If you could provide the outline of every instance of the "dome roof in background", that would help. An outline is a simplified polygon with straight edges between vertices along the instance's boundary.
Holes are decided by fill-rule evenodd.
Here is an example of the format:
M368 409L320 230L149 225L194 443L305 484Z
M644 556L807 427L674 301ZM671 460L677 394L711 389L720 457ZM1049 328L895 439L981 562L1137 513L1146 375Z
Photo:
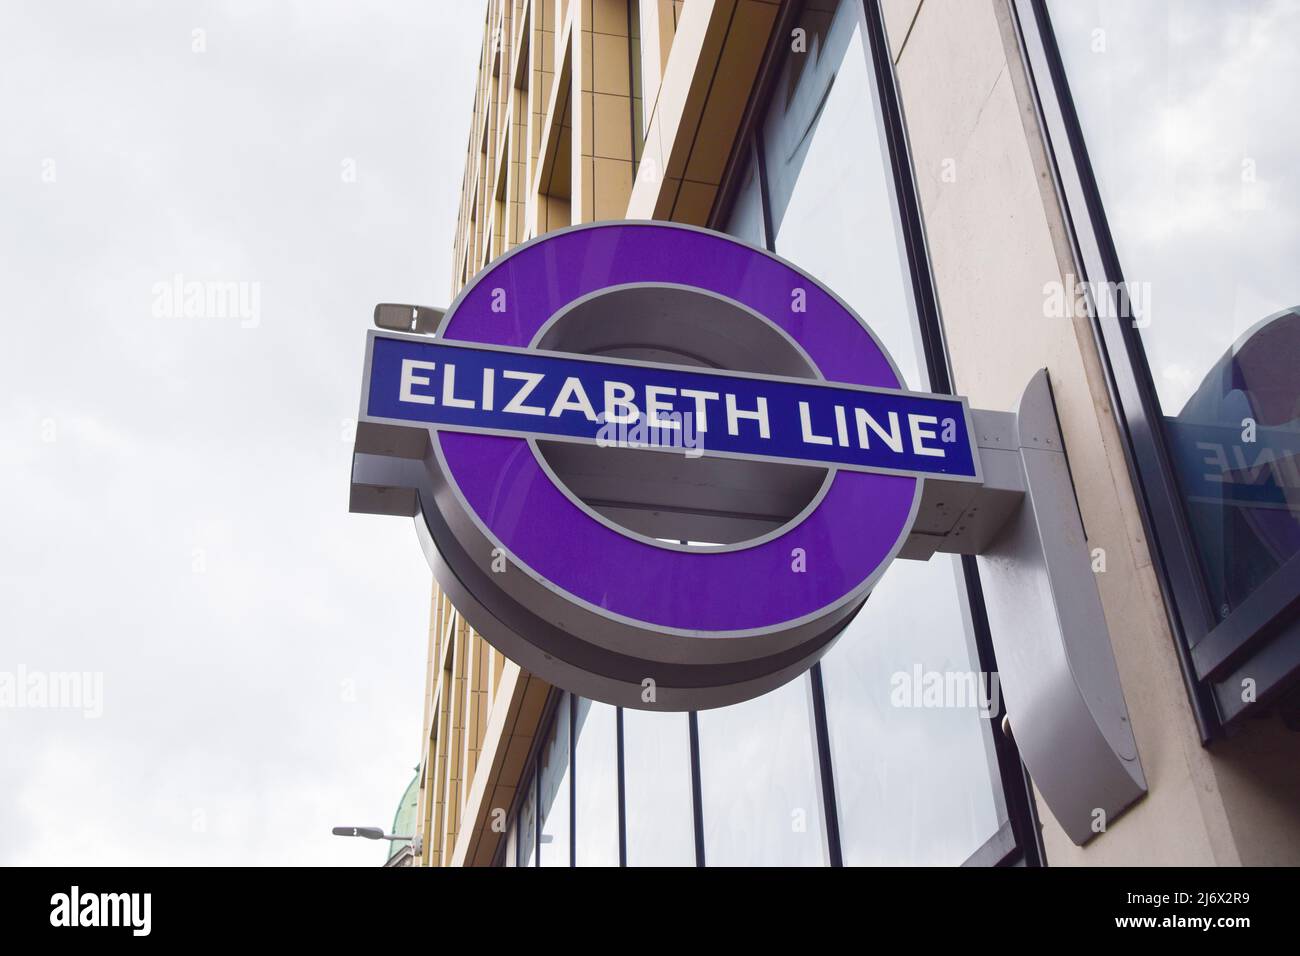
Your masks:
M392 826L389 832L396 835L414 835L417 820L420 768L417 766L413 777L402 796L395 814ZM391 859L401 850L408 846L407 841L389 841L387 859Z

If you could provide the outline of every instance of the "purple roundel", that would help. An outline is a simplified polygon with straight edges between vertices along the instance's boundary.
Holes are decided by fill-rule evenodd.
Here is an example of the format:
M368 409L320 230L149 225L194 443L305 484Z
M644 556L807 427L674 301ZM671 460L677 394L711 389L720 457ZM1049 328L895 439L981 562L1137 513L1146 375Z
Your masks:
M911 518L918 480L913 477L838 470L817 506L773 537L727 551L681 550L617 531L582 509L550 479L526 439L439 430L436 436L451 479L482 525L514 561L556 589L608 616L693 635L724 636L772 628L808 617L843 601L893 556ZM547 321L574 301L608 288L636 283L668 283L696 288L742 303L785 331L805 352L826 380L886 388L904 388L886 352L855 314L813 279L776 257L717 233L655 222L613 222L555 232L521 247L482 271L450 311L439 334L451 340L528 348ZM792 309L792 291L802 288L802 312ZM800 549L806 572L790 573ZM509 309L492 309L502 289Z

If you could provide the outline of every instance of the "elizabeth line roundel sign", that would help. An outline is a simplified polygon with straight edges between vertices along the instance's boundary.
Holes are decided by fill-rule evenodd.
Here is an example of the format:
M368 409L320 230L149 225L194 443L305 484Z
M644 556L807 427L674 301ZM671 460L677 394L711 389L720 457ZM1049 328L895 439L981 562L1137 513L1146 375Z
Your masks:
M523 244L487 266L455 299L434 336L370 331L353 473L353 510L411 514L439 582L472 627L519 665L559 686L608 703L655 709L691 709L729 704L761 694L801 673L827 651L908 537L926 476L979 483L982 476L965 399L906 391L894 363L865 323L837 297L797 267L725 235L659 222L612 222L563 229Z

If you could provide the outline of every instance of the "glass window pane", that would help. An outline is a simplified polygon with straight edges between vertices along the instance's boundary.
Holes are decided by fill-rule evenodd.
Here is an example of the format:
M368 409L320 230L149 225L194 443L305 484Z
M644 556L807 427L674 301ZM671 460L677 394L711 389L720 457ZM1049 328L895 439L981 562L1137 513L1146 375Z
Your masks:
M827 860L816 758L809 676L805 674L770 693L738 705L698 713L700 748L702 809L706 865L823 865Z
M910 273L899 237L890 169L879 126L860 4L842 1L833 11L812 8L803 13L798 24L807 31L808 53L789 55L762 130L775 251L813 274L870 321L871 327L895 360L906 387L921 389L929 384L921 361L919 330L910 294Z
M993 720L1000 720L1000 696L979 671L975 653L968 643L957 579L961 567L955 557L937 555L927 562L896 561L822 664L844 862L853 865L953 865L962 863L995 833L1006 816L999 785L992 736Z
M942 696L936 707L912 706L900 696L917 676L960 691L982 682L965 615L965 603L957 560L939 556L928 562L897 561L822 663L843 855L846 863L961 863L996 832L1005 817L988 718L981 716L978 693ZM860 3L842 2L832 10L806 9L799 23L808 33L808 54L789 55L762 129L776 252L805 268L840 294L871 326L895 359L907 388L928 388L905 251L899 239L893 187L877 111Z
M1188 0L1178 3L1051 3L1052 21L1125 279L1131 310L1120 317L1136 323L1147 357L1214 610L1225 617L1300 550L1300 239L1300 124L1295 123L1295 92L1300 85L1300 5L1281 3Z
M539 866L571 866L570 825L570 706L567 694L560 701L541 752L539 773L541 812L541 834L539 850Z
M732 235L760 248L767 248L763 222L762 199L756 163L751 158L745 165L745 171L742 176L741 183L733 200L729 218L725 231Z
M624 709L624 745L627 864L631 866L691 866L695 864L695 852L688 715L684 713L657 713Z
M536 774L530 774L523 785L528 788L520 807L517 824L518 832L518 861L520 866L531 867L536 865Z
M575 863L580 866L619 866L617 732L616 707L577 697L576 704L574 759L575 805Z

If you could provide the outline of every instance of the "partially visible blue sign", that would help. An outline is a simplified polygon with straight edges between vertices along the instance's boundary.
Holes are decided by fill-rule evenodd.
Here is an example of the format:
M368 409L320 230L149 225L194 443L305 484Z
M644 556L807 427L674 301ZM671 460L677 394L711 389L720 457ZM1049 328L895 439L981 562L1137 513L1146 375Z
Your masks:
M433 425L455 430L584 442L615 447L678 449L690 456L706 455L837 466L855 470L979 480L978 460L965 401L960 398L745 373L728 373L559 353L409 338L372 332L366 412L370 417Z

